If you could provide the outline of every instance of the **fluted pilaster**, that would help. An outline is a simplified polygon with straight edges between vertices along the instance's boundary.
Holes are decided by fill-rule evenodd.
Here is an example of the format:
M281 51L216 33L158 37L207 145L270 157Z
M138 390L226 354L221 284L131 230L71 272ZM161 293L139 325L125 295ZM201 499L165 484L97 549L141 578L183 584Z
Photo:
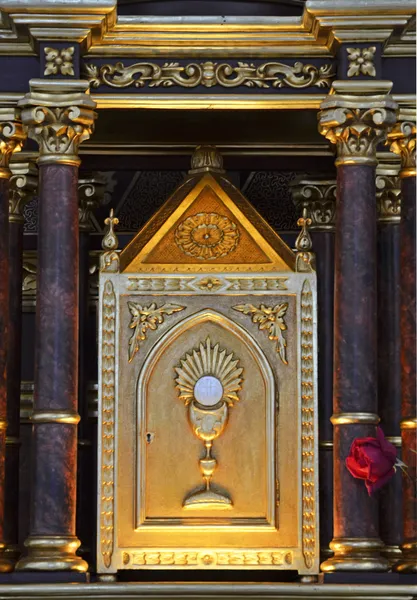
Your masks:
M39 204L38 279L36 315L36 360L33 423L33 460L31 494L30 536L25 543L29 554L16 564L19 570L87 570L87 564L75 553L80 544L75 534L76 500L78 397L78 276L79 250L78 213L78 145L91 136L95 114L93 110L95 104L88 94L88 83L80 80L37 80L30 81L30 92L19 103L22 108L22 119L28 130L28 135L39 144Z
M369 571L383 571L389 568L388 560L380 555L383 545L379 536L378 505L375 497L369 497L363 482L352 477L344 465L352 443L356 437L375 436L375 427L379 421L377 413L377 296L376 263L377 257L375 183L376 152L378 144L386 139L386 133L396 122L396 105L390 96L391 82L371 81L335 81L329 95L322 104L319 120L319 131L337 148L337 196L335 258L334 353L333 406L334 448L334 538L330 545L335 555L322 564L322 569L327 572L356 570Z

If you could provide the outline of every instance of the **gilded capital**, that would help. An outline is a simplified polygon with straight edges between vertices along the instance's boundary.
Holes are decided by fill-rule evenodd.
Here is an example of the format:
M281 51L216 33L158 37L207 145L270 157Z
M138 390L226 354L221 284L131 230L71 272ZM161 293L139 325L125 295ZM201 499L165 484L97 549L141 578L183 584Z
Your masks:
M13 153L20 151L26 136L22 126L20 110L14 107L2 107L0 110L0 178L4 178L8 179L10 176L9 162Z
M32 197L37 188L38 182L38 170L36 164L36 160L32 157L28 157L22 153L16 156L10 163L11 176L9 186L9 222L24 223L23 212L24 206Z
M79 165L78 151L80 143L88 139L93 132L95 115L94 109L96 104L89 95L89 83L81 80L54 80L32 79L30 83L30 92L18 102L22 110L22 122L28 129L28 136L39 144L39 164L55 163Z
M377 153L378 165L376 171L376 194L378 217L378 221L382 223L400 223L401 203L400 166L400 161L390 153Z
M400 178L416 176L416 109L414 105L413 107L401 107L399 113L397 122L388 135L388 143L391 151L401 157L401 167Z
M92 173L92 174L84 176L78 180L79 213L79 230L87 232L91 230L91 217L94 210L104 203L105 183L104 179L97 173Z
M389 94L393 83L386 81L335 81L329 94L322 104L319 116L319 132L336 146L337 152L336 166L344 164L362 164L377 165L376 153L378 144L386 139L387 131L395 125L396 119L397 105Z
M293 201L298 212L302 214L305 208L308 217L311 221L310 230L327 230L332 231L335 227L336 201L336 180L330 177L323 179L306 176L297 177L290 185Z

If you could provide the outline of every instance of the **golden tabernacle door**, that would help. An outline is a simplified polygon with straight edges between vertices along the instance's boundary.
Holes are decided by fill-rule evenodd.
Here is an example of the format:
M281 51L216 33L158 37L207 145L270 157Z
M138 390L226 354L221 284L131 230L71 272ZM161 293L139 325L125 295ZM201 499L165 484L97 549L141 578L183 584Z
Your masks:
M202 147L195 152L188 178L122 252L118 253L112 215L107 221L109 231L104 238L100 277L100 355L98 527L97 572L109 574L121 569L294 569L305 575L319 572L317 451L316 328L316 278L306 232L299 235L298 252L292 252L224 175L221 158L213 147Z

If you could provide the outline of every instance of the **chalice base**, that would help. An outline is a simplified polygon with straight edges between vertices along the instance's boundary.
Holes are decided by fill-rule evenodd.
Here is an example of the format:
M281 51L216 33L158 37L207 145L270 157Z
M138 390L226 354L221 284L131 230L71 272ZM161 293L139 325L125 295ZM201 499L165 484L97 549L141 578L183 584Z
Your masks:
M232 500L228 496L215 491L212 489L204 489L197 492L193 493L186 497L183 503L183 508L188 509L231 509L233 506Z

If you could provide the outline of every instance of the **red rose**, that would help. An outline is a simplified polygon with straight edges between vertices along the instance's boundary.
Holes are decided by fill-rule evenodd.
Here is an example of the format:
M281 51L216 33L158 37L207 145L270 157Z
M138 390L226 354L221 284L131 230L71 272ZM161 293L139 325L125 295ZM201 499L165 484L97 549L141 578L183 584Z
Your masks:
M394 465L397 459L397 452L395 447L385 439L382 429L377 427L377 438L368 437L364 438L356 438L353 442L351 446L349 455L346 459L346 466L350 473L356 478L365 480L365 484L369 495L370 495L388 482L395 472Z

